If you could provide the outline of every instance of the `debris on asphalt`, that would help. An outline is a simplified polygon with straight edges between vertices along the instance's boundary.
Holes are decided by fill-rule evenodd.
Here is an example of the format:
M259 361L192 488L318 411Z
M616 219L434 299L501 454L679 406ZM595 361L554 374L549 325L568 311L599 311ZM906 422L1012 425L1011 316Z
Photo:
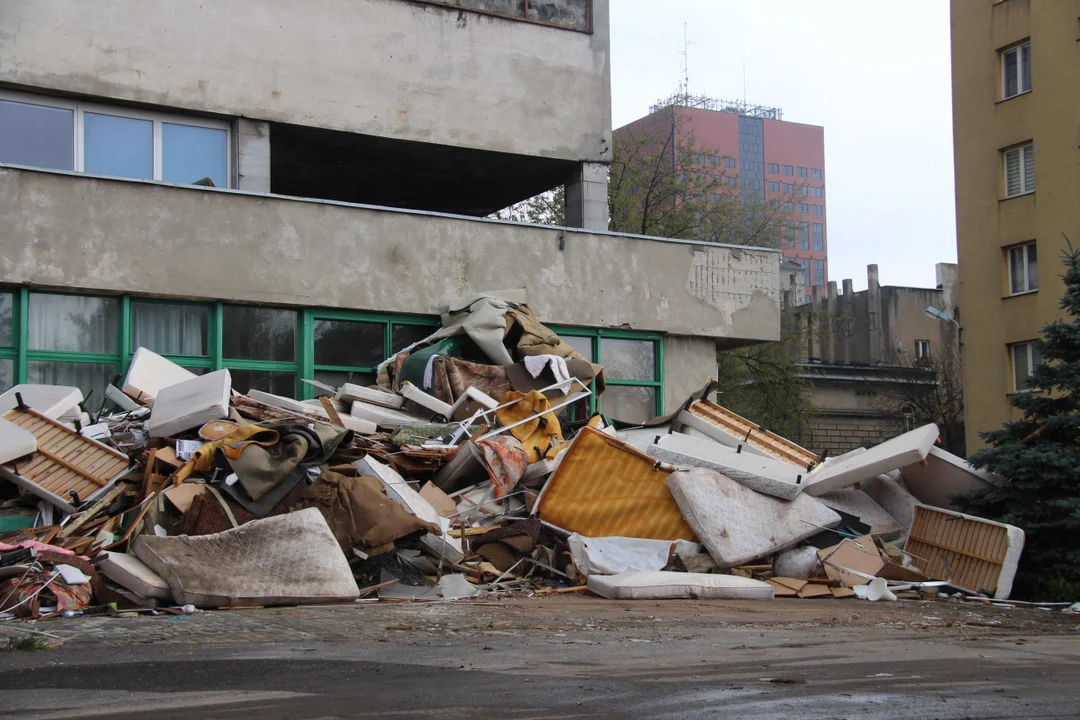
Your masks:
M59 618L107 607L114 612L355 602L464 602L516 593L589 592L611 599L673 598L730 599L814 598L933 599L960 590L965 602L1006 600L1023 544L1022 530L956 513L925 501L950 489L993 481L933 446L939 429L929 424L865 450L828 460L711 402L711 382L668 417L634 426L589 411L606 387L604 368L588 361L546 327L514 295L476 295L452 303L438 332L400 351L378 368L378 385L306 383L304 401L234 385L228 369L197 375L146 348L137 348L125 377L113 379L100 403L90 407L77 387L21 385L0 396L0 618Z

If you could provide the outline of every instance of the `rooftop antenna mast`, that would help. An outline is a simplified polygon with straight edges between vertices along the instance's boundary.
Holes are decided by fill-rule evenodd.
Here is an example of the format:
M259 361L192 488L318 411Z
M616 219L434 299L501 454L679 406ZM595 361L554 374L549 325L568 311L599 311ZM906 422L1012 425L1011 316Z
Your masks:
M689 45L694 43L688 39L688 23L684 23L684 43L683 48L679 53L683 59L683 76L682 91L684 102L688 101L690 95L689 90Z

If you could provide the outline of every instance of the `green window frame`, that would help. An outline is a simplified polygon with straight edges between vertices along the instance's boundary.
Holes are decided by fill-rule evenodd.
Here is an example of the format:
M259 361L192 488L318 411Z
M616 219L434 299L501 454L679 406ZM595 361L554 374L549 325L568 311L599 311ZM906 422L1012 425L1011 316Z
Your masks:
M659 333L611 329L594 329L578 327L553 325L548 327L563 338L585 338L591 341L593 363L604 365L603 346L603 339L642 341L653 343L653 380L635 380L606 378L606 386L611 387L640 387L655 388L655 401L654 416L663 415L665 405L664 382L664 336ZM589 397L589 415L599 412L603 413L603 395L598 397L594 394Z

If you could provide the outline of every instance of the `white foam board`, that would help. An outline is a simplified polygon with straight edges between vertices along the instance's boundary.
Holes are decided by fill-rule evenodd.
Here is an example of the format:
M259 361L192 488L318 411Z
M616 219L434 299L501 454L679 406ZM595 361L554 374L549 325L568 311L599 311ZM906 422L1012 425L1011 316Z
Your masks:
M168 583L135 556L123 553L106 551L99 554L95 561L96 566L105 576L140 596L149 598L172 599Z
M34 384L19 384L0 395L0 414L5 413L18 406L17 393L21 394L24 404L36 412L50 419L68 421L78 417L81 421L82 413L77 406L84 398L78 387ZM70 413L70 417L64 416Z
M227 418L231 391L231 376L226 368L163 388L157 396L147 427L151 437L166 437L197 428L210 421Z
M939 428L932 423L903 434L860 453L851 454L834 462L828 462L813 471L804 481L807 485L803 492L814 497L865 481L887 472L920 462L925 459L939 436Z
M37 440L33 434L26 430L5 419L0 418L0 465L7 463L33 453L37 450Z
M411 383L406 382L401 385L401 392L404 397L420 406L425 408L436 414L448 419L452 416L452 406L425 392Z
M647 449L649 455L678 466L701 467L715 470L757 492L791 501L802 493L807 474L795 466L761 455L737 451L718 443L691 437L678 433L659 436L659 440Z
M674 472L667 478L667 485L686 520L719 567L728 568L738 566L794 546L824 528L835 527L842 517L813 498L801 494L791 501L780 500L754 491L714 470L702 468Z
M708 599L754 599L773 600L774 588L766 582L729 575L658 571L654 572L632 572L613 575L593 575L588 578L588 589L603 597L611 599L673 599L685 598Z
M442 557L451 562L458 563L464 559L461 541L446 534L449 527L449 520L441 517L432 505L410 486L400 474L390 466L368 456L354 462L354 466L362 473L379 479L388 497L395 501L409 512L423 520L444 528L443 535L426 534L421 540L422 545L435 557Z
M999 486L1003 480L992 473L976 469L961 458L938 447L932 447L926 458L926 464L916 463L903 467L901 471L907 489L920 503L938 507L955 509L950 496L981 490L991 486Z
M162 390L170 386L197 377L193 373L165 358L143 347L136 349L122 388L123 392L143 403L149 405L153 403Z

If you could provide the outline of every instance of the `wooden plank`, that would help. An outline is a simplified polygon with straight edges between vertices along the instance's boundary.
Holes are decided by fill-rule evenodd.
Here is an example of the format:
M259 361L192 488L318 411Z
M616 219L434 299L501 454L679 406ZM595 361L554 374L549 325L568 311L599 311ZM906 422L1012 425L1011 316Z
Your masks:
M344 427L343 422L338 412L334 406L330 398L326 396L320 396L319 399L320 403L331 421L336 425L340 427Z

